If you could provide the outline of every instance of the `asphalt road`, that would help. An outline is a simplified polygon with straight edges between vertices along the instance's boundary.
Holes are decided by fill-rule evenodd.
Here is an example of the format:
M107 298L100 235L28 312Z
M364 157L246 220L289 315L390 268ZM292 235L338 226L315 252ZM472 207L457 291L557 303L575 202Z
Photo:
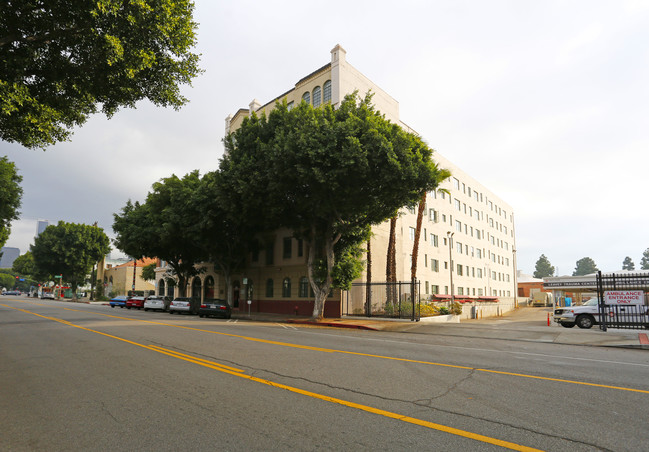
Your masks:
M592 450L647 451L649 408L649 353L644 350L612 349L466 337L435 334L433 326L404 332L381 332L211 319L52 301L1 297L0 306L0 451L15 451L280 450L522 450L581 451Z

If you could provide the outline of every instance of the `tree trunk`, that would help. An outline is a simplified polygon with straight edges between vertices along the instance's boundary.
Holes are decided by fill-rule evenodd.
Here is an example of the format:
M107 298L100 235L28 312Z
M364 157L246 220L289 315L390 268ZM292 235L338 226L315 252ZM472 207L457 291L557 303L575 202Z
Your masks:
M417 271L418 251L423 217L423 213L426 207L426 194L425 192L419 202L418 209L414 241L412 254L411 273L411 281L415 280L417 275Z
M371 315L371 311L372 307L371 303L372 301L372 294L371 285L372 277L371 254L371 239L368 239L367 244L367 257L366 288L365 315Z
M397 216L390 219L390 231L387 256L386 269L386 283L388 283L386 298L386 304L391 305L396 304L396 286L392 283L396 282L396 230Z
M327 231L325 239L325 248L327 272L325 280L319 283L315 281L314 274L314 265L316 241L315 239L316 235L315 226L312 226L311 235L309 242L309 253L307 261L308 273L308 277L315 296L312 320L321 321L324 315L324 308L326 299L331 289L332 283L332 277L331 275L334 263L334 244L336 240L332 236L332 231Z

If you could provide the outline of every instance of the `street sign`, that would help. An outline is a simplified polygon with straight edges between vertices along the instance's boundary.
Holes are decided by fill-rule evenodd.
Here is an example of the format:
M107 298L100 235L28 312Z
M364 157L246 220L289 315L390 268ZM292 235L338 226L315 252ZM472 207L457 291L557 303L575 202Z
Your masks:
M54 277L55 279L58 278L62 278L62 275L55 275Z

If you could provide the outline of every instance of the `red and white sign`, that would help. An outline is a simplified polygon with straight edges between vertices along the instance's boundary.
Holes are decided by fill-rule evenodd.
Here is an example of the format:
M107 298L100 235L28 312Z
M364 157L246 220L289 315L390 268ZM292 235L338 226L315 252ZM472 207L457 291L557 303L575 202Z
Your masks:
M604 296L605 304L618 305L642 305L644 300L644 295L643 291L605 291Z

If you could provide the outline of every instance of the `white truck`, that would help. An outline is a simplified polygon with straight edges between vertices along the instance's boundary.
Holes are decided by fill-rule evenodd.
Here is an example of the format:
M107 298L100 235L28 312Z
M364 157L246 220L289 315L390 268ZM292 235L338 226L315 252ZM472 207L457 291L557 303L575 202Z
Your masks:
M627 324L631 323L640 324L645 327L649 327L645 322L649 322L648 311L645 301L645 296L643 291L606 291L604 294L604 315L608 317L606 323L612 325L624 323ZM600 317L599 300L595 297L588 300L581 305L576 306L556 307L554 311L553 320L562 326L570 329L576 325L580 328L588 329L597 324L601 324Z
M531 294L529 305L536 307L540 306L542 307L553 306L553 297L552 293L546 292L538 291Z

